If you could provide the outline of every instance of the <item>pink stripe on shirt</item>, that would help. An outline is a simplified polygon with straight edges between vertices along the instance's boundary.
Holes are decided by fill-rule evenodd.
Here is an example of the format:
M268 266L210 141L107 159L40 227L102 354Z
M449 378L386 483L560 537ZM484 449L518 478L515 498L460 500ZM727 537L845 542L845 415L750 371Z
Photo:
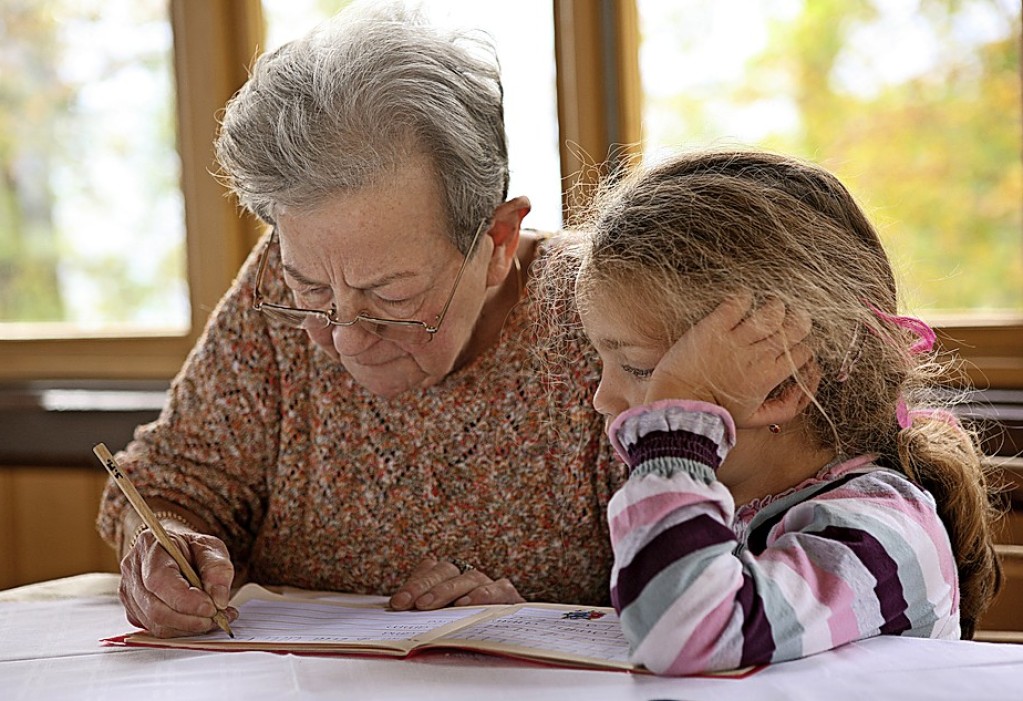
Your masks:
M678 509L693 505L706 503L706 495L691 492L663 492L642 499L635 503L631 504L613 517L609 525L612 542L620 542L629 531L644 527L655 523L663 519Z

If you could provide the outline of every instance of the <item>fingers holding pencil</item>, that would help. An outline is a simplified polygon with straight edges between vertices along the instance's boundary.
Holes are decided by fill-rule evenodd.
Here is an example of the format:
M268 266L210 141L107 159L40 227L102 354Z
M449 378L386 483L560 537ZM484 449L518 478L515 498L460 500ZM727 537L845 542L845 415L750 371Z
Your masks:
M204 631L214 623L234 638L228 622L233 610L225 611L234 570L223 542L213 537L196 533L172 513L166 514L174 520L175 540L167 531L160 518L149 506L120 468L106 446L101 443L94 447L94 452L131 505L147 529L138 533L121 563L121 597L131 622L145 628L155 635L164 637ZM199 618L204 628L197 630L195 618ZM146 547L143 538L156 540ZM199 574L193 566L194 562L198 566Z
M156 637L174 637L207 632L215 627L218 608L228 623L237 618L237 611L227 605L226 599L233 573L226 551L219 539L190 532L178 532L176 524L168 524L170 538L185 552L197 571L202 572L203 588L195 588L185 579L176 563L148 531L144 531L122 561L120 595L131 623L147 630ZM221 601L210 592L219 588L225 592Z

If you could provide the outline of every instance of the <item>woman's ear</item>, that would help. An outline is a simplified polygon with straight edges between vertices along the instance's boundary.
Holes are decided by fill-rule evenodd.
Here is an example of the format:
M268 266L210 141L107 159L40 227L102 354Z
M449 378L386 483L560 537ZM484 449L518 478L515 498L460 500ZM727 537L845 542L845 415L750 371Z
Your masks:
M504 202L494 210L491 226L487 232L493 243L493 250L487 273L487 287L503 284L518 247L522 219L529 213L531 206L528 198L520 196Z

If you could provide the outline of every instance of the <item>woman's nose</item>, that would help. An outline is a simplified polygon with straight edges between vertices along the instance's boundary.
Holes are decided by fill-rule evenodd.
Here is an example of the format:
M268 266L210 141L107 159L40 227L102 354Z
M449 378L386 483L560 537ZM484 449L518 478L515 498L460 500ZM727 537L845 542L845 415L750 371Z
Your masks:
M367 331L363 324L357 322L351 325L341 326L330 326L333 347L342 356L354 356L364 351L374 344L378 338ZM345 297L341 291L334 290L334 314L336 319L343 320L350 320L358 318L360 314L364 313L364 308L360 306L360 299L349 289Z
M350 326L335 326L331 327L332 342L335 349L342 357L353 357L366 350L380 339L362 327L361 323L356 323Z

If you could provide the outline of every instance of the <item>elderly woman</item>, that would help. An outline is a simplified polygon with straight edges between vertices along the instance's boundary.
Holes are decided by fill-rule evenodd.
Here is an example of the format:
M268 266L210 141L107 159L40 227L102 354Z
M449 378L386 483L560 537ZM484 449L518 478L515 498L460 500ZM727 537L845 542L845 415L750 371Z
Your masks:
M241 271L176 380L159 421L139 429L119 460L203 578L203 592L190 586L115 489L106 489L98 521L102 536L123 553L121 596L131 622L164 637L206 631L238 581L389 595L395 609L542 600L606 603L612 558L604 515L607 501L625 478L625 466L615 465L590 401L599 373L572 311L545 302L537 280L555 243L520 228L529 200L507 197L508 172L501 85L492 51L468 35L442 32L399 10L346 12L306 37L261 58L225 113L216 149L227 181L245 207L271 226L268 234Z

